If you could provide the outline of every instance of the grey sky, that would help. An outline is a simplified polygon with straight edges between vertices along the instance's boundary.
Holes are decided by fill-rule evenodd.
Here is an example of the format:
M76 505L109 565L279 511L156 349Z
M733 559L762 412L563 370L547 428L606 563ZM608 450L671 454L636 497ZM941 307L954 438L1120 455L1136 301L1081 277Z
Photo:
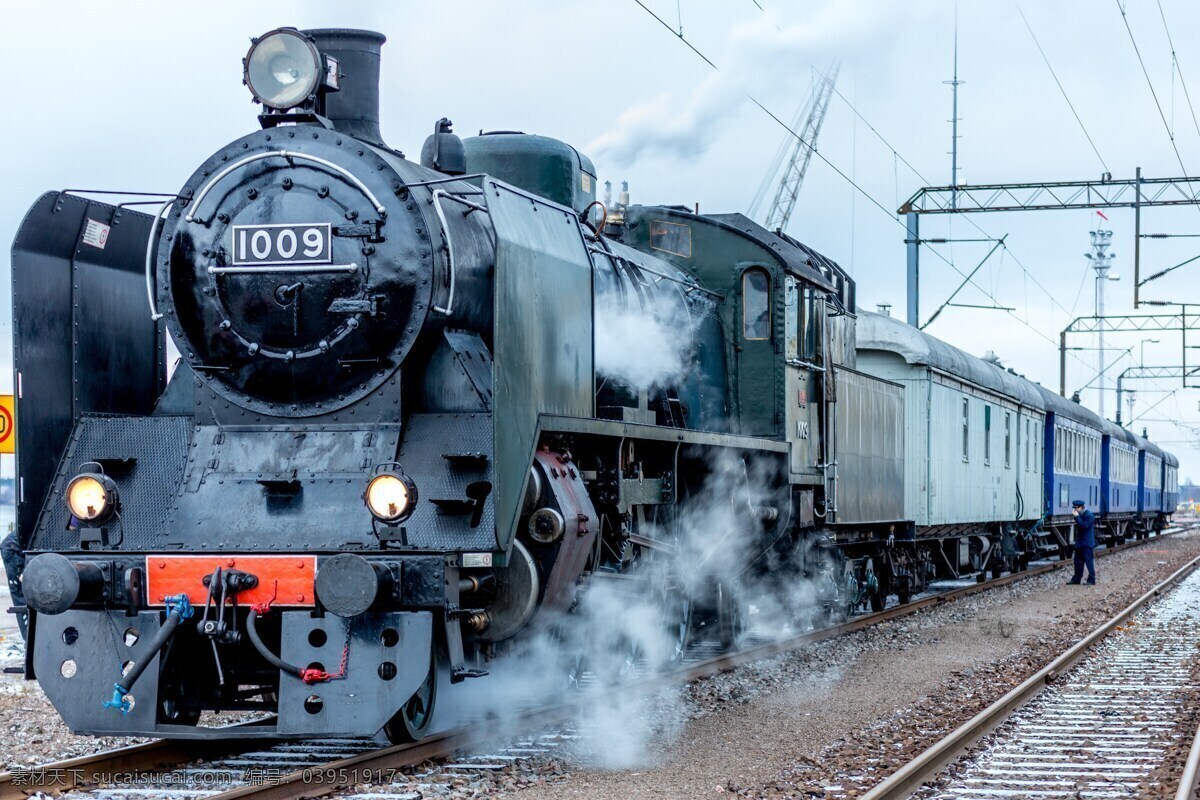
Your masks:
M257 125L239 70L249 37L280 25L372 27L385 33L382 126L387 141L415 157L435 119L449 115L463 135L483 129L516 129L556 136L588 149L604 179L629 180L634 202L699 203L702 211L746 210L784 133L744 96L748 92L788 121L808 94L813 67L844 58L838 89L925 178L906 168L837 96L831 103L819 150L890 212L921 184L949 182L949 122L953 1L832 0L799 2L736 0L644 0L722 69L715 73L631 0L608 2L227 2L212 0L202 4L45 2L6 6L10 74L0 173L0 241L9 243L26 209L42 191L70 186L173 192L210 152ZM959 0L961 180L972 183L1096 177L1103 169L1047 71L1013 1ZM1093 284L1083 255L1095 214L1081 211L974 216L990 235L1009 234L1010 253L988 262L977 281L1015 314L949 308L930 331L976 355L994 349L1009 366L1049 386L1057 387L1057 337L1072 315L1091 314ZM1181 171L1120 17L1118 0L1024 0L1023 9L1113 176L1169 176ZM904 312L904 229L824 164L814 159L789 231L851 269L863 308L885 301ZM1184 100L1155 0L1125 0L1129 19L1188 171L1200 170L1200 135ZM1162 0L1187 86L1200 104L1200 48L1189 34L1200 24L1200 3ZM1147 417L1200 425L1199 393L1165 382L1142 384L1135 416L1163 400ZM1109 284L1109 313L1131 312L1132 212L1109 212L1120 282ZM962 279L928 252L923 258L922 307L926 317ZM1149 434L1182 457L1182 475L1200 478L1200 454L1182 442L1195 436L1168 422L1149 421ZM1143 230L1200 233L1200 208L1147 211ZM1151 271L1195 255L1190 239L1147 241L1142 258ZM1147 287L1149 297L1195 301L1195 266ZM925 218L922 236L979 237L966 220ZM1146 364L1179 364L1178 333L1144 346ZM1069 359L1068 388L1079 388L1094 376L1094 352ZM941 248L966 273L985 254L986 243ZM1114 355L1133 349L1112 374L1136 362L1141 335L1112 336ZM3 348L0 389L11 385L8 348ZM986 295L968 287L958 301L987 304Z

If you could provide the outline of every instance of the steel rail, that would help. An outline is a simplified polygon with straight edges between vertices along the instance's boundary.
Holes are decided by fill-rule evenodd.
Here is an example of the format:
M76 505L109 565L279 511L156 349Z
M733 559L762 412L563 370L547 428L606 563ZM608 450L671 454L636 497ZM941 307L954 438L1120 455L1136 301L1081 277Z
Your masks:
M578 701L526 710L509 717L432 734L418 743L387 747L288 774L267 784L242 786L209 796L208 800L232 800L252 797L261 800L295 800L326 795L353 785L352 776L413 766L474 745L482 745L500 736L515 735L568 718L581 707ZM144 771L263 747L264 739L240 740L232 739L219 742L158 740L39 766L25 771L37 776L29 786L15 785L13 772L0 772L0 800L25 800L31 791L50 794L84 786L88 774ZM712 657L675 671L621 689L639 695L722 672L795 649L806 644L827 640L945 603L1067 567L1071 562L1058 561L963 587L955 588L799 635L755 645L737 652ZM1133 541L1096 551L1097 558L1113 554L1189 529L1192 525L1168 529L1156 537Z
M860 800L901 800L935 777L979 740L1003 723L1016 711L1028 703L1120 624L1200 567L1200 556L1197 556L1090 633L1033 675L902 767L862 796Z
M102 774L144 772L160 768L173 768L200 758L214 758L237 753L244 750L261 748L272 739L180 740L160 739L54 762L24 770L0 772L0 800L26 800L32 794L55 794L63 791L86 786L95 775ZM248 723L235 723L232 727Z
M1174 796L1175 800L1195 800L1197 789L1200 784L1200 729L1198 729L1185 762L1179 786Z

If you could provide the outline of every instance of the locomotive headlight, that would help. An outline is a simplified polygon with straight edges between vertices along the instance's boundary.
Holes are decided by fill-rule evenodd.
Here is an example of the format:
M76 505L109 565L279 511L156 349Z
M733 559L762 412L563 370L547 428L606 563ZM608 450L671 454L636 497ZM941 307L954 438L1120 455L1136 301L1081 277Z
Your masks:
M377 520L389 524L395 524L408 518L411 514L417 498L416 486L408 476L398 472L386 471L374 476L368 484L364 496L364 500L370 512Z
M321 57L313 43L298 31L291 29L279 29L266 34L253 43L245 59L245 80L255 98L265 105L277 109L287 109L299 105L317 89L322 76Z
M105 475L97 473L83 473L70 480L65 493L66 503L71 514L82 523L101 524L109 519L116 509L118 498L115 483Z

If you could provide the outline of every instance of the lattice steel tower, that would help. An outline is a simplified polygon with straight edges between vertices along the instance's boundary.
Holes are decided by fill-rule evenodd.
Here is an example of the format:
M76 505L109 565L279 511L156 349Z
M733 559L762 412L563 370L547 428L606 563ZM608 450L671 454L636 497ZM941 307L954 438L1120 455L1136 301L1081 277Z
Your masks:
M835 62L825 74L819 77L809 102L797 117L797 125L803 116L803 126L794 129L798 135L791 149L786 167L782 175L772 203L763 219L764 226L769 230L782 230L786 228L797 201L798 194L817 143L840 66L840 62Z

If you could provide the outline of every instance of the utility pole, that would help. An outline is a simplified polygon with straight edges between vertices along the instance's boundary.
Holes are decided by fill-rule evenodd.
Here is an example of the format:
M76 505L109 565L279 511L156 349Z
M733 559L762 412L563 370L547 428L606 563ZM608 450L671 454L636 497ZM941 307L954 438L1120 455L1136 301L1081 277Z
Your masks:
M1098 228L1089 232L1093 252L1085 254L1096 273L1095 306L1095 316L1102 319L1105 315L1105 281L1116 280L1116 276L1110 277L1109 272L1114 254L1107 252L1111 243L1112 231ZM1107 389L1107 379L1105 375L1106 359L1104 328L1100 327L1097 332L1098 338L1098 372L1100 377L1098 413L1103 419L1105 412L1105 397Z
M952 116L950 120L952 125L951 174L951 208L957 208L958 169L957 164L957 145L959 137L957 127L959 121L958 108L958 87L966 81L959 81L957 67L957 39L958 29L957 2L955 8L955 14L953 48L953 80L942 82L952 87Z

